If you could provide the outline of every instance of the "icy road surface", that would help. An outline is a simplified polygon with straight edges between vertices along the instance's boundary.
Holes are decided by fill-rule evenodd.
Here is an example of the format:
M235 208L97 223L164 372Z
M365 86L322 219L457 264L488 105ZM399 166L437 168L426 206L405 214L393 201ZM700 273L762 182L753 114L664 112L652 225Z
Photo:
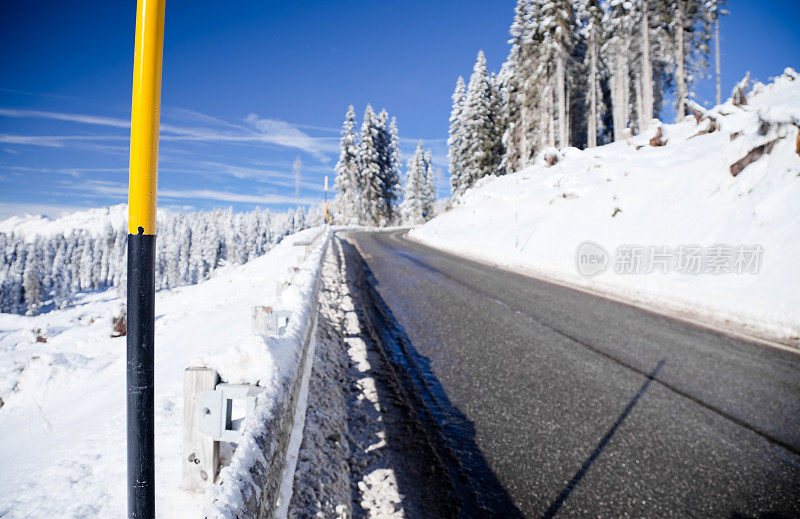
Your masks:
M466 442L477 447L521 514L528 516L662 517L675 515L704 517L799 516L800 507L800 355L750 344L618 303L478 264L406 240L401 232L350 234L373 276L373 284L386 306L410 363L422 361L420 379L439 386L448 409L427 411L431 416L463 416L475 426ZM496 496L495 482L465 461L461 480L462 496L481 495L485 483ZM452 429L446 422L434 434L448 435ZM465 438L442 442L457 449Z

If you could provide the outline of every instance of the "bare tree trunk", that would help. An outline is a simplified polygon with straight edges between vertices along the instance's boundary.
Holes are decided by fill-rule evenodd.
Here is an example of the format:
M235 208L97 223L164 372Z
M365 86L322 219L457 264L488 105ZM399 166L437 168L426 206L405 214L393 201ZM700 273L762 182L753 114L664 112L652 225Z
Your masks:
M646 126L644 113L645 114L643 94L643 83L642 74L636 74L633 84L634 85L636 106L636 124L638 133L642 133Z
M567 128L566 119L566 95L564 57L559 55L556 61L556 92L558 107L558 145L562 148L568 146Z
M715 62L716 84L716 103L717 105L721 104L721 67L719 26L719 16L717 13L717 18L715 22Z
M589 86L589 114L587 125L587 148L597 147L597 92L596 88L597 80L597 48L594 34L591 34L589 43L590 61Z
M629 73L628 69L627 58L622 51L622 49L618 46L615 52L614 63L614 77L612 81L612 105L614 125L614 131L615 141L621 140L626 137L624 131L627 127L629 122Z
M652 64L650 57L649 22L649 9L647 0L643 0L642 5L641 49L642 61L642 75L641 79L642 105L642 113L639 114L639 124L641 133L646 130L653 116L654 106L653 81Z
M555 118L554 89L551 85L548 91L548 111L547 109L548 116L549 138L548 146L555 147Z
M549 122L547 114L549 109L548 102L548 95L549 85L545 85L541 92L541 97L539 109L539 118L538 122L539 130L539 148L547 148L549 141Z
M686 82L684 44L685 46L684 29L684 15L682 2L678 0L677 4L675 41L676 57L676 71L675 75L676 83L677 105L676 122L680 122L685 115L685 101L688 96L688 87Z
M570 107L571 91L568 84L565 88L565 120L564 118L566 129L566 147L570 146L572 142L571 125L571 112Z
M622 129L623 131L622 111L621 106L622 100L620 84L621 77L620 54L618 48L613 58L613 71L611 85L612 107L612 115L614 130L614 140L617 141L621 140L623 136Z

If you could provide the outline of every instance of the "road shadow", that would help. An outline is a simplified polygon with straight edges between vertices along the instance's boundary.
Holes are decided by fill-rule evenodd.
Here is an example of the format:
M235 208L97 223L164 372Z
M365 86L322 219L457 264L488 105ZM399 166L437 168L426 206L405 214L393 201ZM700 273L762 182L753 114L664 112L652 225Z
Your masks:
M362 295L364 316L363 324L370 332L389 365L395 372L397 382L433 452L451 484L449 490L455 505L447 515L455 517L496 517L511 518L524 517L494 473L476 443L474 425L449 399L442 385L432 372L429 359L421 355L411 342L403 327L375 288L377 281L368 266L354 246L345 240L340 240L347 261L358 262L358 269L347 269L348 280L351 290L359 290Z
M646 380L608 431L600 441L594 450L568 483L557 498L543 515L543 518L550 519L556 515L564 503L589 470L594 462L598 458L617 431L620 426L629 415L640 399L647 390L658 373L666 363L666 359L662 359L648 375Z

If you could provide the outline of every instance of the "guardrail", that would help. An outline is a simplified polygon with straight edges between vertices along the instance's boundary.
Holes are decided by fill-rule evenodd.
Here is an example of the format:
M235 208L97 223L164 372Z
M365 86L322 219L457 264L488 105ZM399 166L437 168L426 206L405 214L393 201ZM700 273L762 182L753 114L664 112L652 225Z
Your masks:
M237 434L238 444L229 466L220 470L219 485L210 488L212 504L203 516L209 519L236 518L272 518L276 509L303 376L307 363L312 362L309 352L315 334L322 265L332 234L332 230L323 230L312 243L294 244L306 246L307 253L315 254L313 289L301 309L292 313L280 340L296 342L298 351L297 360L278 372L277 386L269 391L271 398L256 397L254 406L251 401L248 415ZM205 394L203 402L209 403L207 417L211 422L218 418L211 413L226 413L224 408L216 409L219 397L225 401L225 388L221 388L218 395L208 393L222 385L217 383L216 371L190 367L185 378L185 390L191 393L185 396L185 420L190 420L184 430L184 483L189 482L189 488L200 489L208 486L213 479L218 456L218 443L213 436L201 433L199 425L203 420L200 395ZM254 310L254 318L260 319L265 310ZM234 387L227 393L231 395L242 389ZM219 430L219 438L224 440L223 435L231 432ZM215 427L207 425L203 428L208 432Z

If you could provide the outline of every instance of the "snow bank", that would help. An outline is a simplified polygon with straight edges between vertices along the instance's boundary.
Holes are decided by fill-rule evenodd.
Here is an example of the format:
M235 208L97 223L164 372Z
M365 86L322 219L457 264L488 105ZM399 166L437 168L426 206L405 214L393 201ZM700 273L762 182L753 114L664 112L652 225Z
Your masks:
M231 356L219 357L219 362L212 361L204 365L216 368L223 380L241 383L258 383L268 390L258 398L255 413L244 422L241 439L229 466L220 471L220 485L208 490L213 503L203 516L212 519L220 518L260 517L262 510L272 510L277 502L282 480L285 457L291 434L297 401L301 387L301 376L310 360L308 356L315 330L320 271L331 234L327 233L318 240L283 297L283 308L292 310L292 314L286 331L282 337L262 337L266 347L255 348L260 351L268 351L272 362L264 366L269 368L250 380L243 374L252 372L245 366L249 360L230 363Z
M83 296L74 307L31 317L0 313L0 451L5 481L0 487L0 517L124 517L126 512L125 387L125 338L110 338L111 318L118 313L122 302L112 289ZM161 517L200 517L214 497L225 495L238 471L225 468L222 475L223 487L218 493L195 494L181 490L182 382L183 370L190 365L209 365L219 371L223 380L264 385L269 401L279 401L284 373L296 369L297 343L309 320L309 298L313 291L319 259L318 249L303 259L305 243L321 233L317 227L286 238L269 253L246 264L218 269L210 279L199 284L156 293L156 343L155 372L157 514ZM251 333L251 307L276 304L293 312L285 337L264 337ZM235 452L232 463L237 467L247 465L247 439L241 452ZM274 293L279 279L292 277L291 284L278 299ZM267 417L267 406L261 406L262 419ZM252 434L258 426L251 423L247 427Z
M548 168L542 161L518 173L486 179L467 192L455 207L410 233L411 237L427 244L574 285L725 325L729 321L745 332L776 338L791 343L800 339L800 221L800 156L795 152L800 116L800 77L791 69L768 85L756 84L746 106L736 107L729 101L709 112L719 122L719 131L703 134L709 119L698 123L692 115L679 124L662 126L667 145L655 147L649 145L650 134L633 137L630 147L624 141L588 150L565 149L556 165ZM615 272L615 254L619 261L619 247L668 247L673 254L683 246L700 246L706 251L715 245L762 247L758 273L689 274L675 271L626 274ZM609 257L608 269L589 278L580 274L576 266L578 247L588 240L601 247ZM730 167L761 144L770 150L733 178Z

